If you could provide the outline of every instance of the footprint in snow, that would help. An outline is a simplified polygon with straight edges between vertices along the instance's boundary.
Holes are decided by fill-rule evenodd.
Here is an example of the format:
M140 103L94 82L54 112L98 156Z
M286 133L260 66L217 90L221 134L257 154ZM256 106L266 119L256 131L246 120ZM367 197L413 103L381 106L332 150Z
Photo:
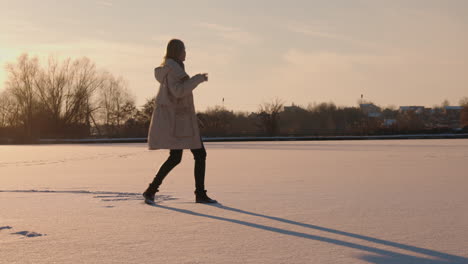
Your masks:
M21 232L12 233L12 235L22 235L22 236L30 238L31 237L35 237L46 236L46 234L42 234L34 232L26 231L19 231Z

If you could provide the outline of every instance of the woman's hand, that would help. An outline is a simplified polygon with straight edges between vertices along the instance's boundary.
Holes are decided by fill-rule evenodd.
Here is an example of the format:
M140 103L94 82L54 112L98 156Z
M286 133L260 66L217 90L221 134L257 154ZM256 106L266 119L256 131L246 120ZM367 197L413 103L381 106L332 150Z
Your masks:
M203 81L204 82L208 81L208 73L201 73L196 75L197 76L201 76L201 77Z

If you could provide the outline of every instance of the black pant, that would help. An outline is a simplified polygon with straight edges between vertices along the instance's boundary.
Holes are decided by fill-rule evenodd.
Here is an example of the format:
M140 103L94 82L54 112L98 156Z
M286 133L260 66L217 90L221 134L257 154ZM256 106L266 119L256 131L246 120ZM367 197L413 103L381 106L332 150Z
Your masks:
M195 166L194 170L196 191L202 191L206 189L204 184L205 178L206 158L207 154L202 141L202 148L198 149L190 149L193 155L195 160ZM153 181L151 185L156 191L162 182L169 172L181 162L183 150L181 149L174 149L169 151L171 152L169 157L160 168Z

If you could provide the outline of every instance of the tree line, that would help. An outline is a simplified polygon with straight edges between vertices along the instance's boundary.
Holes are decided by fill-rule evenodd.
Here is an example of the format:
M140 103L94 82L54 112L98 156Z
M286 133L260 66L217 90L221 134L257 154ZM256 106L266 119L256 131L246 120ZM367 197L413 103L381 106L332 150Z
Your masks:
M129 90L126 81L121 77L117 77L106 71L97 69L96 65L87 58L59 60L51 56L44 66L39 62L38 58L23 54L13 63L7 64L6 69L8 75L4 90L0 94L0 141L7 140L19 143L33 142L41 138L79 138L102 137L146 137L152 113L155 106L153 98L149 98L142 107L136 107L135 98ZM285 135L359 135L420 132L427 129L428 122L437 122L437 115L443 115L443 111L436 111L429 116L408 112L403 113L393 108L384 108L381 118L370 118L358 107L338 107L332 103L309 104L307 107L294 105L285 108L283 100L275 99L270 102L260 104L257 112L245 112L229 110L222 106L215 106L198 113L202 135L207 136L268 136ZM468 99L461 103L466 106L461 115L461 124L468 126ZM392 119L398 121L391 126L383 126L384 119Z
M133 115L136 110L134 97L130 93L124 80L120 77L116 77L109 72L98 70L93 62L87 58L59 60L50 56L46 65L41 65L37 57L32 58L26 54L22 54L15 63L7 64L6 69L8 76L4 89L0 94L0 137L11 137L20 142L28 142L40 138L51 138L70 137L75 138L86 137L94 133L111 136Z
M283 102L278 99L260 105L258 111L252 113L232 111L220 106L210 108L205 112L199 114L206 125L202 130L203 134L209 136L329 136L362 135L412 134L419 133L450 133L458 131L449 125L456 119L462 132L468 132L468 99L464 98L464 108L459 115L452 115L446 112L444 106L434 106L431 110L420 113L413 111L407 111L403 112L394 107L387 107L382 109L379 116L372 117L367 114L359 107L339 107L331 102L315 103L305 106L293 105L285 107Z

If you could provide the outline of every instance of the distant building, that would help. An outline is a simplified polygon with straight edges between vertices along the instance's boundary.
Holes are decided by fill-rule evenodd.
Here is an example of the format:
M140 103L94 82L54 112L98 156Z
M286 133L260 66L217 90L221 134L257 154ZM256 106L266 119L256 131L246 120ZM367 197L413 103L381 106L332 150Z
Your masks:
M384 121L383 126L389 128L387 127L391 127L397 124L397 120L395 119L384 119Z
M369 104L360 104L360 108L363 113L369 117L374 117L376 118L382 116L380 107L377 106L371 103Z
M294 112L303 111L303 108L300 107L293 104L290 106L284 106L284 112Z
M463 106L445 106L444 109L445 117L447 124L450 128L460 128L461 126L461 113L464 108Z
M402 113L409 112L413 112L417 114L421 114L425 112L425 107L423 106L400 106L399 110L401 114Z
M462 106L446 106L445 105L444 110L447 112L451 111L454 112L460 112L465 108Z

